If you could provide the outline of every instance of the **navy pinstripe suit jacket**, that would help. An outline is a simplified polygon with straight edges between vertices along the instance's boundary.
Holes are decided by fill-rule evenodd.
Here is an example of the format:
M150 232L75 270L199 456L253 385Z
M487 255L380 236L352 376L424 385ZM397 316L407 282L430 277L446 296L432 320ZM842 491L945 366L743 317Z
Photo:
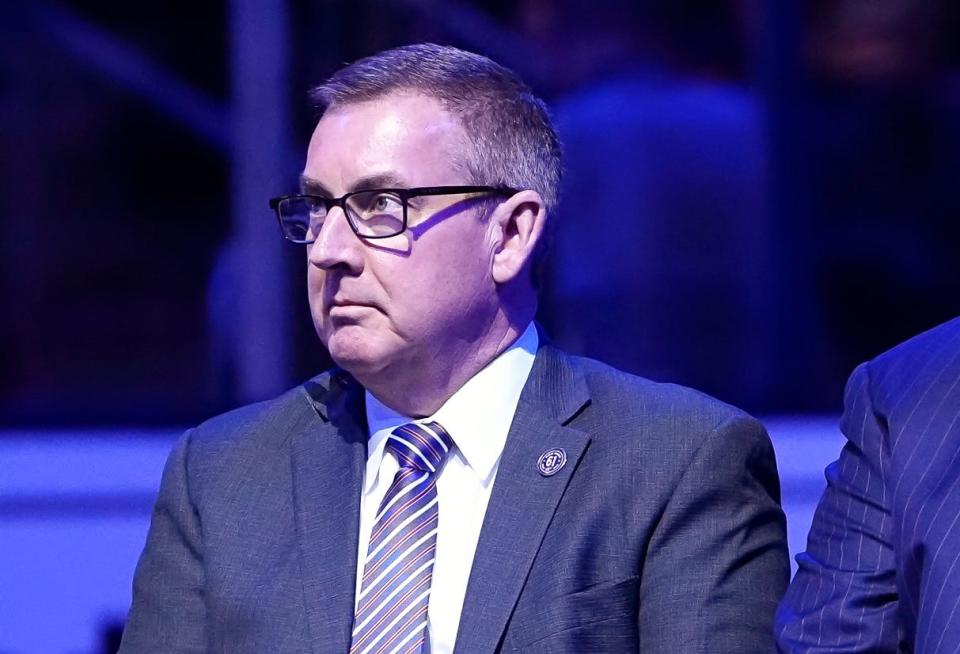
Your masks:
M828 487L815 514L806 552L798 555L799 570L778 610L775 630L781 652L960 652L960 317L912 339L857 369L848 383L842 427L848 440L837 462L827 468Z

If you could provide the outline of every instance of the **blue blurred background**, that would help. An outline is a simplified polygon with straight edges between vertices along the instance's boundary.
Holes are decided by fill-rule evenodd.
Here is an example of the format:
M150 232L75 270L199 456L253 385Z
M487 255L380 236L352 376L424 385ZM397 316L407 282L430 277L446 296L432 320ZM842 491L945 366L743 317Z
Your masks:
M793 553L802 548L809 517L822 487L822 469L843 443L835 428L845 378L857 363L956 314L960 279L957 212L960 194L960 4L939 1L801 0L485 0L236 0L123 4L114 0L5 0L0 6L0 288L6 309L0 322L0 652L113 652L164 457L179 430L215 413L274 395L323 369L330 361L312 331L305 299L303 249L283 243L265 200L295 188L315 116L305 91L347 61L399 44L431 40L481 52L515 69L549 102L567 150L564 193L546 273L540 320L561 345L650 377L692 385L763 417L778 449Z

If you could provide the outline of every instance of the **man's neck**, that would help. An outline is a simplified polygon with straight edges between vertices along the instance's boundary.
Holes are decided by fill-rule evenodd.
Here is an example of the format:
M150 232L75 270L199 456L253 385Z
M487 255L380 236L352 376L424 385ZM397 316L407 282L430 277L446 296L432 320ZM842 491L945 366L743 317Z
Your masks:
M385 384L373 379L368 383L361 379L363 386L386 406L411 418L420 418L432 415L462 386L478 372L508 349L522 334L529 322L521 326L509 324L497 333L491 335L476 347L449 358L438 356L418 364L403 366L403 370L409 374L377 375L388 380ZM455 365L438 366L442 361L453 361Z

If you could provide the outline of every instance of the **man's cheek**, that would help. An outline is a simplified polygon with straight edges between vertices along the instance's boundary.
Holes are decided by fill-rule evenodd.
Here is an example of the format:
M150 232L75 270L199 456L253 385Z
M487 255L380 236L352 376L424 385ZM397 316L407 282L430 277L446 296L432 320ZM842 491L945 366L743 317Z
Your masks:
M323 288L326 275L324 271L311 264L308 268L307 279L308 290L312 294L316 292L319 293Z

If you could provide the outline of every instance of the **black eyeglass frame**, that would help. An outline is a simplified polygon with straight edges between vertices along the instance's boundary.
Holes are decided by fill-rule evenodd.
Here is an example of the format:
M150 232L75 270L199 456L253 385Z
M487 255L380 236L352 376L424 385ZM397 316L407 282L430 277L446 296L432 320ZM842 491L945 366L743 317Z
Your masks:
M333 198L312 194L293 194L274 197L269 200L269 206L276 214L283 237L290 242L298 244L311 244L317 239L309 240L292 239L284 228L284 221L280 211L280 204L286 200L301 199L318 200L326 206L327 215L335 207L341 208L350 228L359 239L374 239L391 238L406 231L408 224L408 199L416 197L460 194L465 193L487 193L509 198L519 191L511 188L480 185L453 185L451 186L438 186L403 188L383 188L361 189L349 192L337 198ZM401 228L397 232L383 235L366 235L360 233L347 208L346 202L356 194L387 193L394 194L400 199L403 211Z

